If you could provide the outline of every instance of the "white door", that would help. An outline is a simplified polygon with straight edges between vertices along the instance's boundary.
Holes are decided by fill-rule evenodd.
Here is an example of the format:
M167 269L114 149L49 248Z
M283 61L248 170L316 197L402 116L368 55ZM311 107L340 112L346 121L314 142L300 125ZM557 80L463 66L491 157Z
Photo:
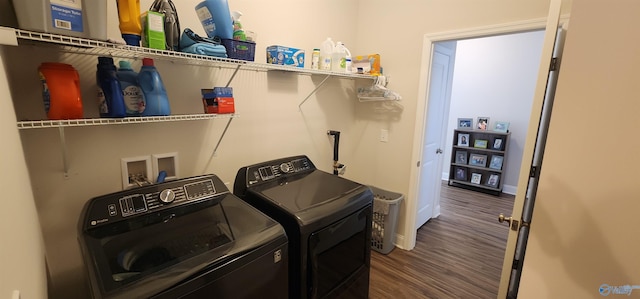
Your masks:
M500 216L500 222L504 221L510 226L502 272L498 298L513 298L517 297L518 290L523 264L524 253L526 248L529 228L532 224L531 212L534 206L540 163L544 150L549 115L551 111L557 77L557 61L562 49L556 42L562 41L562 35L558 31L558 27L561 4L561 0L551 0L547 21L540 65L525 144L518 182L518 187L511 216Z
M435 43L432 61L431 76L427 105L427 124L426 124L421 163L418 199L417 212L415 226L416 230L434 216L434 203L439 199L440 193L443 159L443 152L447 126L448 114L453 72L453 64L455 53L455 42Z

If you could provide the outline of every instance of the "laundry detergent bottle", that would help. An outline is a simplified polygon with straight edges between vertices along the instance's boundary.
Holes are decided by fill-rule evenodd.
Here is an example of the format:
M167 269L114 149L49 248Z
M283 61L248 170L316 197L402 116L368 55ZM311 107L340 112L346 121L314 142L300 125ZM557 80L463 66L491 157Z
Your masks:
M45 62L40 65L38 69L43 88L42 93L45 109L48 119L54 120L67 119L78 119L83 117L83 107L79 83L79 77L78 73L71 65L67 64L52 62Z
M145 102L143 93L138 82L138 73L131 68L130 62L122 60L119 63L119 68L116 74L122 89L127 116L140 116L145 108Z
M233 24L227 0L205 0L197 5L195 9L199 19L201 22L208 37L212 38L217 36L223 39L233 39Z
M170 115L170 107L166 91L160 75L154 65L154 61L149 58L143 58L143 65L138 75L138 80L146 101L146 105L144 111L142 112L142 116L166 116Z
M126 110L121 86L116 74L116 68L112 57L98 57L98 63L97 67L96 78L98 89L98 104L101 117L116 118L126 116Z
M140 5L139 0L117 0L117 5L119 21L119 27L123 38L127 45L136 46L140 46L141 35L142 31L142 25L140 17Z

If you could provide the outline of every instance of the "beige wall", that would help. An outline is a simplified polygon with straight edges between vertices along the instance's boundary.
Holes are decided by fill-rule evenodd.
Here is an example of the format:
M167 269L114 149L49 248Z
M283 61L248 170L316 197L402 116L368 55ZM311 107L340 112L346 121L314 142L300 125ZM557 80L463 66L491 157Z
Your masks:
M264 48L272 43L303 48L309 53L328 36L344 42L354 54L381 53L385 74L392 76L389 87L403 95L402 112L378 103L359 103L355 95L356 86L371 83L367 80L331 79L298 110L298 105L324 77L274 72L241 71L232 84L239 118L233 120L216 156L211 155L226 122L222 120L66 129L70 171L68 179L64 177L58 135L55 129L20 131L46 248L52 279L51 295L55 298L85 297L86 291L83 285L82 266L76 239L76 223L83 204L91 197L120 189L120 158L170 152L179 152L180 172L183 177L205 173L216 173L226 182L232 182L238 167L255 162L296 154L307 154L322 170L331 171L332 145L325 131L341 130L340 161L349 167L345 177L408 195L410 167L416 162L410 160L415 117L422 38L426 34L545 17L547 1L493 1L489 2L467 1L307 1L285 0L265 2L230 0L230 8L244 12L243 26L258 33L256 61L265 61ZM44 119L35 69L43 61L60 61L73 64L84 78L81 84L87 117L97 117L93 85L96 57L62 54L33 47L8 48L7 61L13 99L19 118ZM231 76L230 70L159 61L157 65L167 86L174 114L199 113L199 88L224 85ZM199 34L203 32L192 11L197 1L176 1L183 26L191 28ZM381 128L390 129L390 143L380 143L377 138ZM110 23L110 36L117 36L116 23ZM408 212L402 210L399 233L404 231L404 215ZM147 8L151 1L142 1L142 6ZM116 18L111 8L110 19ZM139 68L139 61L135 61L134 68Z
M8 90L7 79L4 70L5 60L4 51L0 48L0 100L0 133L3 144L0 159L2 170L0 177L0 188L3 193L3 206L0 212L0 263L1 267L0 274L0 298L10 298L17 292L24 298L45 298L46 294L45 257L44 246L31 190L27 168L23 154L19 135L16 129L16 119L11 102L4 100L10 97Z
M373 152L358 156L351 167L358 169L358 179L380 187L402 193L406 195L410 193L409 178L411 169L417 161L411 161L414 128L416 124L415 115L419 86L426 82L419 82L423 39L424 35L495 25L546 17L548 9L548 1L418 1L389 1L376 0L362 2L359 11L356 53L376 52L381 54L385 73L392 77L389 87L402 94L404 111L400 117L392 119L383 119L369 123L362 135L363 144L359 148L376 148ZM406 213L415 213L402 209L398 231L401 235L406 233L406 229L412 227L413 223L403 223ZM381 128L389 129L389 143L376 142ZM370 111L358 111L357 117L362 117ZM371 172L369 166L375 160L375 170ZM410 197L406 200L416 201Z
M611 286L640 285L640 260L638 256L640 237L637 232L640 222L637 213L640 208L637 170L640 165L640 140L636 138L637 116L640 107L639 96L640 42L635 36L640 23L637 15L640 5L636 0L610 2L594 1L574 1L569 25L541 174L538 194L532 220L532 226L526 254L519 298L602 298L598 288L603 284ZM638 296L638 290L633 290L633 296ZM620 296L610 292L609 297Z

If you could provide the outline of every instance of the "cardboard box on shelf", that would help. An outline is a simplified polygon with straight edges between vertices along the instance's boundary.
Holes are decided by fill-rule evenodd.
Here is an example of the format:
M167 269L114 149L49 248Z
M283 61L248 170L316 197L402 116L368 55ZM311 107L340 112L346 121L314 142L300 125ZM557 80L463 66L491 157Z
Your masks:
M267 56L267 63L272 64L286 65L290 65L295 66L300 68L304 68L305 58L305 51L300 49L277 45L273 45L266 48Z

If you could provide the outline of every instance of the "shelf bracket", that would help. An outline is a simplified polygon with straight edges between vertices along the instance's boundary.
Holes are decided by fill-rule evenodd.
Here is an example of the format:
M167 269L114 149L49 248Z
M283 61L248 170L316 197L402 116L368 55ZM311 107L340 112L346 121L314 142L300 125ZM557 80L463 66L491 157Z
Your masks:
M225 87L229 87L229 86L235 77L239 70L242 65L240 64L238 65L237 65L234 71L229 80L225 86Z
M233 117L230 117L228 121L217 143L215 147L213 152L213 156L215 156L220 145L222 140L224 137L229 127L231 122L233 119Z
M59 127L58 129L59 133L59 137L61 146L61 150L62 158L64 173L64 179L69 178L69 168L67 156L67 149L66 144L64 127Z
M299 110L301 110L301 106L316 92L319 88L323 86L323 84L332 76L330 75L326 75L326 76L315 89L312 90L307 96L299 105Z

